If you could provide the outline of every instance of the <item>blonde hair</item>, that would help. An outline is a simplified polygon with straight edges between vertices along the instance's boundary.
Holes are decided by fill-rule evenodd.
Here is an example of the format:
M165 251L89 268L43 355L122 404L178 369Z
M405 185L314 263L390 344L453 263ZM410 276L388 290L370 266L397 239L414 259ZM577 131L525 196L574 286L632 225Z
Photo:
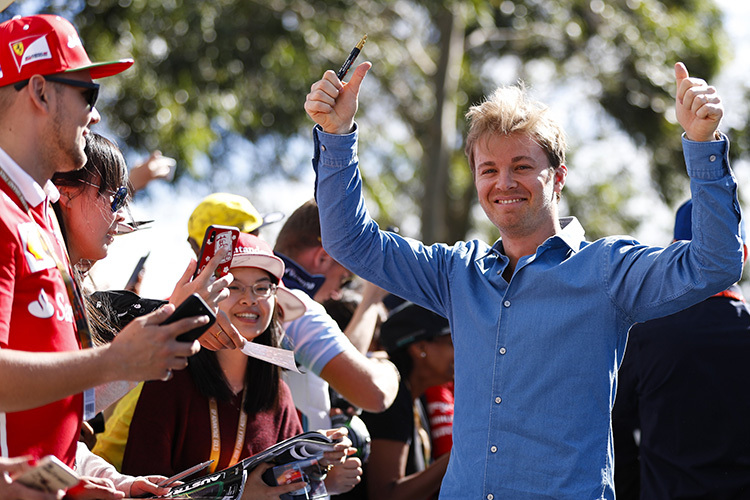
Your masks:
M499 87L481 103L470 108L466 115L469 125L469 131L466 138L465 152L473 173L475 168L474 157L474 148L478 140L492 135L508 135L514 133L528 134L547 154L551 167L555 168L565 163L566 142L562 128L549 114L547 106L538 101L530 99L523 84Z

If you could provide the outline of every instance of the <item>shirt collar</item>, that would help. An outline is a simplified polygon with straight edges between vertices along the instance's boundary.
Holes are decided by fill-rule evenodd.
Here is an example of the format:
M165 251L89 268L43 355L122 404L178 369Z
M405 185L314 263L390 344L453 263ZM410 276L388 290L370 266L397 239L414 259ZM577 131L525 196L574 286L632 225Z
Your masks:
M548 239L539 247L549 246L553 246L555 242L560 241L567 246L574 252L578 251L585 240L585 231L576 217L569 216L559 218L561 231ZM499 238L487 251L484 255L480 256L480 260L492 254L504 255L503 251L502 238Z
M52 182L48 180L43 188L24 170L0 147L0 166L6 173L11 180L18 188L30 207L36 207L47 199L54 203L59 199L59 192Z
M290 289L298 289L303 291L312 298L313 298L326 279L324 275L311 275L298 264L296 262L282 254L275 252L275 254L285 262L285 269L283 278L283 282L286 287Z

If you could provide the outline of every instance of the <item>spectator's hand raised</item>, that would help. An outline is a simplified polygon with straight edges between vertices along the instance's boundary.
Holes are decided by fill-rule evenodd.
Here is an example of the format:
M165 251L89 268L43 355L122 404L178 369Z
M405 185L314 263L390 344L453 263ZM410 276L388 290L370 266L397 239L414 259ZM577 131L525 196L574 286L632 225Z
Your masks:
M694 141L709 141L714 140L714 134L718 127L723 114L723 106L715 87L709 85L702 79L690 77L686 67L683 63L679 62L675 65L676 91L676 118L685 131L687 139Z
M368 62L364 62L357 67L348 83L342 83L338 78L335 72L331 70L326 71L322 79L312 85L310 93L306 96L305 109L308 114L326 133L335 134L346 134L352 132L354 127L354 119L358 106L358 96L362 82L372 65Z
M214 273L221 263L227 256L229 249L222 249L211 258L201 273L193 280L192 277L198 264L192 259L182 276L178 281L170 297L169 302L174 305L177 306L194 293L199 294L213 309L216 314L219 301L226 299L229 295L229 291L226 287L233 281L233 277L230 273L218 279L214 279Z

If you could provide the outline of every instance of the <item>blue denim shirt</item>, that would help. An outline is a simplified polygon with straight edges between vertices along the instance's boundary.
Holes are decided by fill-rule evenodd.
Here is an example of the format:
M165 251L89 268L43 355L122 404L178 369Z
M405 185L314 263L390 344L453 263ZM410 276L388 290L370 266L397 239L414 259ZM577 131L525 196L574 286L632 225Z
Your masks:
M315 130L316 195L320 210L323 247L345 267L389 291L446 316L450 323L455 349L455 406L453 447L440 495L440 499L561 499L580 500L614 498L612 436L610 414L628 330L635 323L676 312L728 287L741 277L742 257L736 184L727 163L728 141L697 143L683 139L693 198L693 241L675 243L665 248L645 246L628 237L607 237L594 242L585 242L583 229L574 217L562 220L563 230L543 243L534 254L521 258L509 283L501 276L508 263L500 239L492 247L479 240L429 246L379 229L365 208L356 152L357 132L339 137Z

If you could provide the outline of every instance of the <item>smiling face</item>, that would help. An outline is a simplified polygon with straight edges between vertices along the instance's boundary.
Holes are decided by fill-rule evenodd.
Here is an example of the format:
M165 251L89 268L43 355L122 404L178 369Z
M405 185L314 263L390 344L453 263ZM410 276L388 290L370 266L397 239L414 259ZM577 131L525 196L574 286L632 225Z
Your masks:
M252 290L253 285L259 284L271 286L275 283L268 272L259 268L237 267L230 270L235 279L228 288L230 292L229 297L219 303L219 309L228 315L232 323L238 330L242 336L251 341L264 332L270 325L276 300L276 296L272 294L268 297L257 297Z
M503 238L519 239L532 238L541 242L555 233L557 217L557 203L556 198L564 186L567 169L563 164L553 170L546 152L526 134L515 133L508 135L490 135L482 138L476 142L473 150L475 166L474 179L480 204L490 220L500 231Z
M81 183L77 186L59 186L61 194L60 202L63 209L63 222L66 228L67 240L71 262L75 264L82 260L96 261L107 257L109 247L113 242L118 223L123 222L125 218L122 210L113 213L111 207L113 194L106 191L100 194L98 188L89 184Z

